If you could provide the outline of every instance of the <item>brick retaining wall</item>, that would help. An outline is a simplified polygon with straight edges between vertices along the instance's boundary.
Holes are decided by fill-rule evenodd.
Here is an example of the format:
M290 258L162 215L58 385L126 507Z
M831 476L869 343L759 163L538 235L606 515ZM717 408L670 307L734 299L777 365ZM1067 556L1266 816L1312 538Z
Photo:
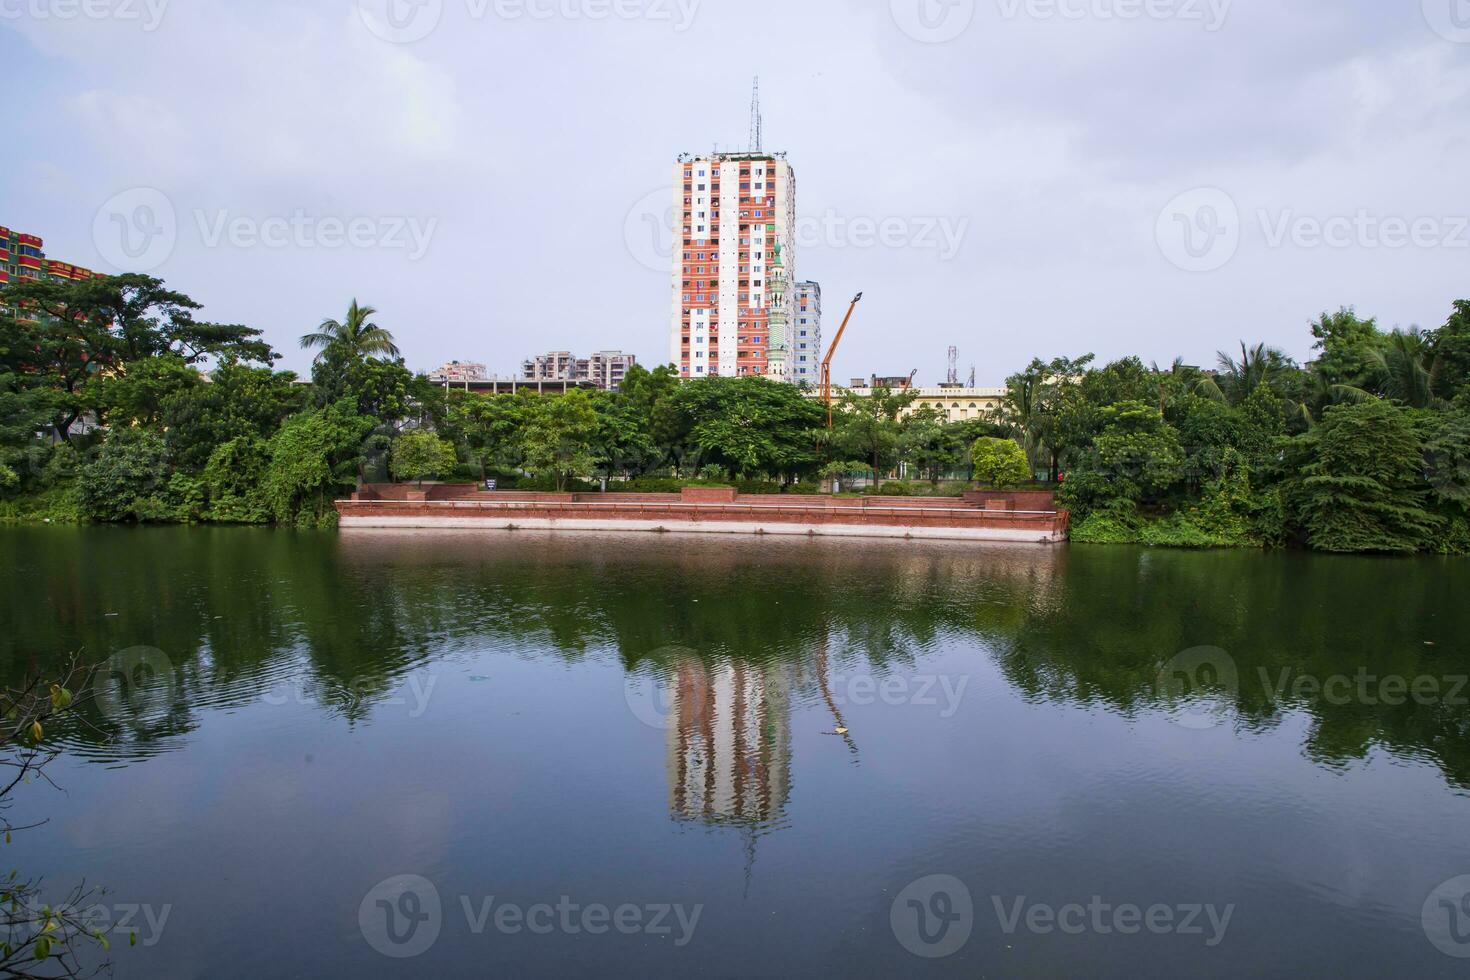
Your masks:
M370 487L336 505L344 527L564 528L569 529L715 531L747 533L853 534L895 537L942 537L1049 542L1066 539L1068 514L1048 508L988 507L961 499L892 497L841 498L801 495L740 495L731 488L686 488L682 494L556 494L517 492L454 492L454 488L425 486L426 501L411 499L412 487ZM1037 501L1034 495L1023 498L1027 504Z

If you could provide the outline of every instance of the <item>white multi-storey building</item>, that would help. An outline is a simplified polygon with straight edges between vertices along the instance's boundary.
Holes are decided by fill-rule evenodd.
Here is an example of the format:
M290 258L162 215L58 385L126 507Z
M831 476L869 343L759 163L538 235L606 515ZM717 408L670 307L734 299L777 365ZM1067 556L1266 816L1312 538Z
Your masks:
M436 382L453 382L458 383L467 381L484 380L488 378L488 370L484 364L452 361L429 374L429 380Z
M795 176L783 154L723 153L699 157L682 157L674 169L674 232L673 293L670 356L684 378L772 374L769 308L771 269L779 244L786 282L796 282L795 215Z
M525 360L522 364L522 380L535 381L557 380L589 382L604 390L615 390L619 388L628 371L636 362L636 356L618 351L599 351L586 358L578 357L568 351L553 351Z
M807 382L814 385L819 383L822 354L821 339L822 310L821 305L821 286L815 281L796 282L794 293L794 302L790 303L791 311L789 331L790 338L789 371L790 379L797 383Z

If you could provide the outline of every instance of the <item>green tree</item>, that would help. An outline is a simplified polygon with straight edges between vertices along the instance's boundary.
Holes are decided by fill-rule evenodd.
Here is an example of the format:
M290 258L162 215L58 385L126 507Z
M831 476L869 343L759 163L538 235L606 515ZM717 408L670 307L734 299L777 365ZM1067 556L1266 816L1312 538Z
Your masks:
M441 475L452 472L458 461L457 453L453 443L433 433L421 430L403 432L393 443L392 460L392 473L400 480L415 479L420 487L424 477Z
M795 386L753 376L749 377L712 377L686 382L654 414L656 429L672 440L668 451L686 471L711 462L737 474L796 474L813 470L818 462L815 433L824 416L820 404L802 394Z
M851 391L844 393L835 422L835 444L839 451L866 458L872 467L875 483L896 464L903 428L901 420L904 412L917 399L917 393L910 391L895 391L881 385L872 389L870 394L864 395Z
M1337 552L1412 552L1424 547L1440 520L1423 507L1427 491L1422 488L1423 448L1403 410L1380 400L1329 408L1321 425L1308 435L1298 437L1298 446L1311 461L1303 466L1292 492L1295 514L1313 549Z
M114 522L145 522L170 520L174 515L172 504L168 498L171 472L165 444L157 434L140 428L120 428L109 433L93 459L82 468L77 488L78 500L84 514L94 520Z
M206 514L209 520L225 523L266 524L271 518L271 507L265 491L265 484L271 461L269 444L257 434L246 434L222 443L211 452L203 473L203 479L208 498Z
M447 429L464 449L466 455L478 465L481 481L487 477L487 466L509 466L519 463L519 433L529 411L527 399L514 395L484 396L468 392L450 392L447 416Z
M956 438L956 433L947 423L945 415L931 405L923 405L902 419L899 448L899 455L902 460L913 465L919 474L937 483L944 473L958 465L962 457L962 445Z
M1026 452L1034 470L1046 467L1050 478L1055 479L1063 456L1086 443L1094 428L1095 405L1090 403L1082 384L1093 372L1088 369L1095 355L1087 354L1075 359L1060 357L1047 362L1035 358L1025 370L1008 378L1004 397L993 413L993 421L1003 429L1002 433L1017 440Z
M210 383L189 386L164 400L162 416L165 437L171 456L179 467L196 472L203 469L219 446L242 436L267 441L287 418L305 407L308 393L294 373L254 367L228 359L210 374Z
M89 382L86 394L88 402L97 408L104 423L112 427L138 425L152 428L161 425L167 401L203 386L204 380L197 370L173 354L129 361L110 374L95 378Z
M1131 516L1140 503L1155 502L1184 476L1184 457L1177 430L1167 424L1154 404L1134 400L1101 408L1103 428L1089 453L1081 454L1069 471L1058 495L1080 518L1096 510L1108 510Z
M1223 351L1218 353L1218 369L1210 380L1200 382L1199 391L1203 394L1210 395L1237 406L1262 384L1279 393L1285 392L1295 378L1296 366L1283 352L1262 343L1249 348L1241 341L1239 361Z
M1377 360L1385 345L1385 338L1378 328L1375 319L1360 319L1351 307L1343 307L1335 314L1324 313L1310 328L1315 341L1314 348L1322 352L1314 367L1329 385L1343 385L1359 388L1367 388L1377 367Z
M304 411L288 420L269 442L270 460L264 483L264 493L276 521L283 524L328 525L336 523L332 501L354 486L363 456L363 441L374 428L374 420L358 415L351 400L344 399L324 408Z
M12 318L0 314L0 493L19 488L39 458L45 455L45 447L36 436L48 428L55 413L55 398L52 389L25 365L32 340L31 332Z
M1375 392L1412 408L1430 408L1438 401L1432 371L1431 354L1428 337L1416 329L1405 331L1395 330L1385 338L1381 347L1373 352L1372 363L1376 373L1373 380Z
M1425 465L1428 475L1428 483L1436 500L1441 503L1470 510L1470 407L1463 406L1435 414L1426 420L1427 437L1424 445Z
M842 481L850 475L865 472L869 465L860 461L832 461L823 465L819 472L820 478L831 483L833 494L841 493Z
M593 445L599 471L609 476L619 474L637 475L655 467L666 455L654 442L649 431L649 419L636 404L615 393L602 392L594 395L593 404L598 416L598 432Z
M563 395L540 398L530 403L531 410L522 431L522 448L526 468L535 474L554 474L557 491L564 490L569 478L590 475L598 463L592 447L599 431L599 418L587 392L578 389Z
M1459 393L1470 390L1470 300L1455 300L1452 313L1444 325L1431 332L1430 346L1438 390L1445 399L1454 399Z
M1013 439L982 438L971 447L975 478L991 488L999 490L1012 489L1033 479L1034 472L1024 450Z
M167 289L161 280L134 274L72 282L26 281L12 285L4 291L7 303L25 312L28 336L22 367L53 390L51 425L63 441L70 441L72 428L93 406L86 397L90 380L125 368L131 361L168 356L192 366L210 357L269 363L277 356L259 337L260 331L238 325L202 323L193 318L200 306L183 294Z

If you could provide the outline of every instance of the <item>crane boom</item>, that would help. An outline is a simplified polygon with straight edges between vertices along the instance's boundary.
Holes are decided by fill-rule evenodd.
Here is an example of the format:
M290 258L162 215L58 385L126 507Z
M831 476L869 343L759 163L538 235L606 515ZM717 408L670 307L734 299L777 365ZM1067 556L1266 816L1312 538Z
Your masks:
M859 292L851 302L850 306L820 366L820 389L821 397L828 410L828 429L833 428L833 404L831 386L831 360L839 345L857 304L863 298L863 293Z

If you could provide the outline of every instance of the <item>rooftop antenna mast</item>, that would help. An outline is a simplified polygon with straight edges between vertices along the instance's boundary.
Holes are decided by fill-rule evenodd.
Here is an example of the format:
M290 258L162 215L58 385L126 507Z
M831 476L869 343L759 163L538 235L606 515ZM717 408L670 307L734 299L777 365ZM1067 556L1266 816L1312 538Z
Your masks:
M759 79L757 75L754 81L751 108L750 137L750 152L758 154L762 152L763 135L762 131L763 125L759 101Z

